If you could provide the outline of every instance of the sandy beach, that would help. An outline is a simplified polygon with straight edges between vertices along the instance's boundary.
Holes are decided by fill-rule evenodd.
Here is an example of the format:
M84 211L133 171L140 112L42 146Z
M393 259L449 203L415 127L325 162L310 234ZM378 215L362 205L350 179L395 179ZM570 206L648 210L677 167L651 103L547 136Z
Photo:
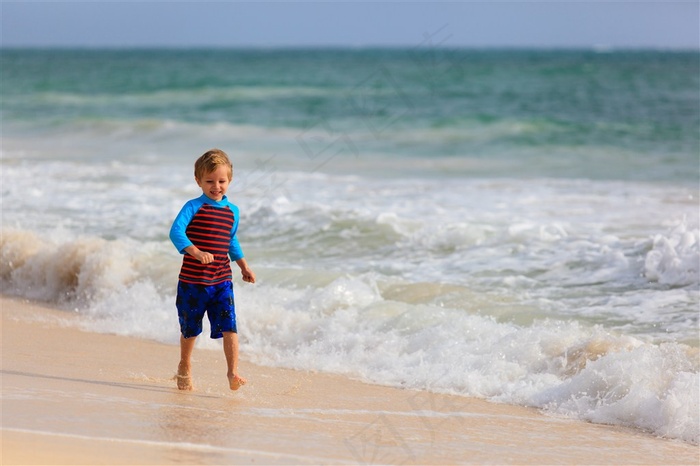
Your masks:
M85 332L76 328L77 315L5 296L0 302L2 313L2 464L489 464L698 464L700 448L683 442L664 439L631 430L545 416L533 409L490 403L476 399L376 386L332 375L255 366L242 357L242 373L250 383L235 393L227 389L223 353L211 350L194 350L194 392L178 392L172 379L179 355L177 347L134 338Z

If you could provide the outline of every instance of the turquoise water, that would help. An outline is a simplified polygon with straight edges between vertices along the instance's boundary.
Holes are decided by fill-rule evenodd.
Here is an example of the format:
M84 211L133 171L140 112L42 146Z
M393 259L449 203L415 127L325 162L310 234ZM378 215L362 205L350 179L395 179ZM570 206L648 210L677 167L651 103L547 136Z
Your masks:
M469 161L476 161L478 176L553 176L625 179L697 181L700 65L697 52L494 51L419 49L398 50L146 50L2 51L2 114L6 132L29 130L63 131L76 127L148 130L170 121L183 124L250 126L298 133L319 127L327 139L343 136L354 145L344 155L367 159L392 157L393 169L400 169L405 158L449 158L461 175L473 173ZM290 153L288 139L280 143L257 141L242 149ZM521 170L509 169L512 162Z
M700 64L698 52L625 51L455 50L418 48L386 50L1 50L2 172L0 278L4 292L47 301L82 314L85 328L178 344L178 327L174 304L180 259L166 235L183 202L200 194L192 176L192 162L210 147L220 147L232 157L236 171L228 195L241 209L239 240L259 279L254 286L237 281L235 287L243 357L261 364L340 373L376 383L472 396L541 408L560 415L626 426L698 443L700 261Z

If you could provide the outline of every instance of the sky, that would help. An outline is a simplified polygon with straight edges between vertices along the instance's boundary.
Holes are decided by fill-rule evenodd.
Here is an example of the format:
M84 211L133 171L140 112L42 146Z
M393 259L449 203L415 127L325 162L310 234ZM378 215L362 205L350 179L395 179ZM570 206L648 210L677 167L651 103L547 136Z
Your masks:
M14 1L0 0L2 47L375 47L406 47L428 42L435 46L460 47L617 48L700 49L700 6L698 1L573 1L567 0L517 1L398 2L334 1L309 2L165 1Z

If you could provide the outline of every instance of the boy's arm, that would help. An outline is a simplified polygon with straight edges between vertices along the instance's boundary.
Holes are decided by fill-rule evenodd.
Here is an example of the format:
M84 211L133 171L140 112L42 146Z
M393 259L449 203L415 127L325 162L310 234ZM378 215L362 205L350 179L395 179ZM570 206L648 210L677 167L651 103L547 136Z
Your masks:
M242 277L245 282L255 283L255 275L248 265L243 252L236 235L238 227L240 215L239 210L236 206L231 204L230 206L234 213L235 221L231 233L231 239L229 247L229 255L231 260L236 262L241 271Z
M231 260L235 261L241 270L242 275L244 282L255 283L255 275L248 265L236 236L234 235L232 238L229 249L229 255Z
M196 211L193 207L192 203L188 202L182 208L174 220L169 233L169 237L176 248L181 254L185 254L187 248L194 245L189 239L186 234L186 230Z
M174 221L169 234L170 239L180 253L185 254L189 254L199 261L203 264L213 263L214 257L211 253L202 251L195 246L189 239L186 234L187 227L199 208L191 201L185 204Z

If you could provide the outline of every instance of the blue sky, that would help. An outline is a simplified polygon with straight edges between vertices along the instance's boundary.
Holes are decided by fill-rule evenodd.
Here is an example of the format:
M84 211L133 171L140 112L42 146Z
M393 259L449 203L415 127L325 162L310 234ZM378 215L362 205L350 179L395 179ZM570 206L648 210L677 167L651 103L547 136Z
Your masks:
M211 2L155 1L82 1L76 2L54 1L43 2L1 0L2 46L159 47L250 47L349 46L414 46L426 41L451 47L531 47L700 48L700 8L697 1L665 2L631 1L502 1L420 2L337 2L259 2L215 1Z

